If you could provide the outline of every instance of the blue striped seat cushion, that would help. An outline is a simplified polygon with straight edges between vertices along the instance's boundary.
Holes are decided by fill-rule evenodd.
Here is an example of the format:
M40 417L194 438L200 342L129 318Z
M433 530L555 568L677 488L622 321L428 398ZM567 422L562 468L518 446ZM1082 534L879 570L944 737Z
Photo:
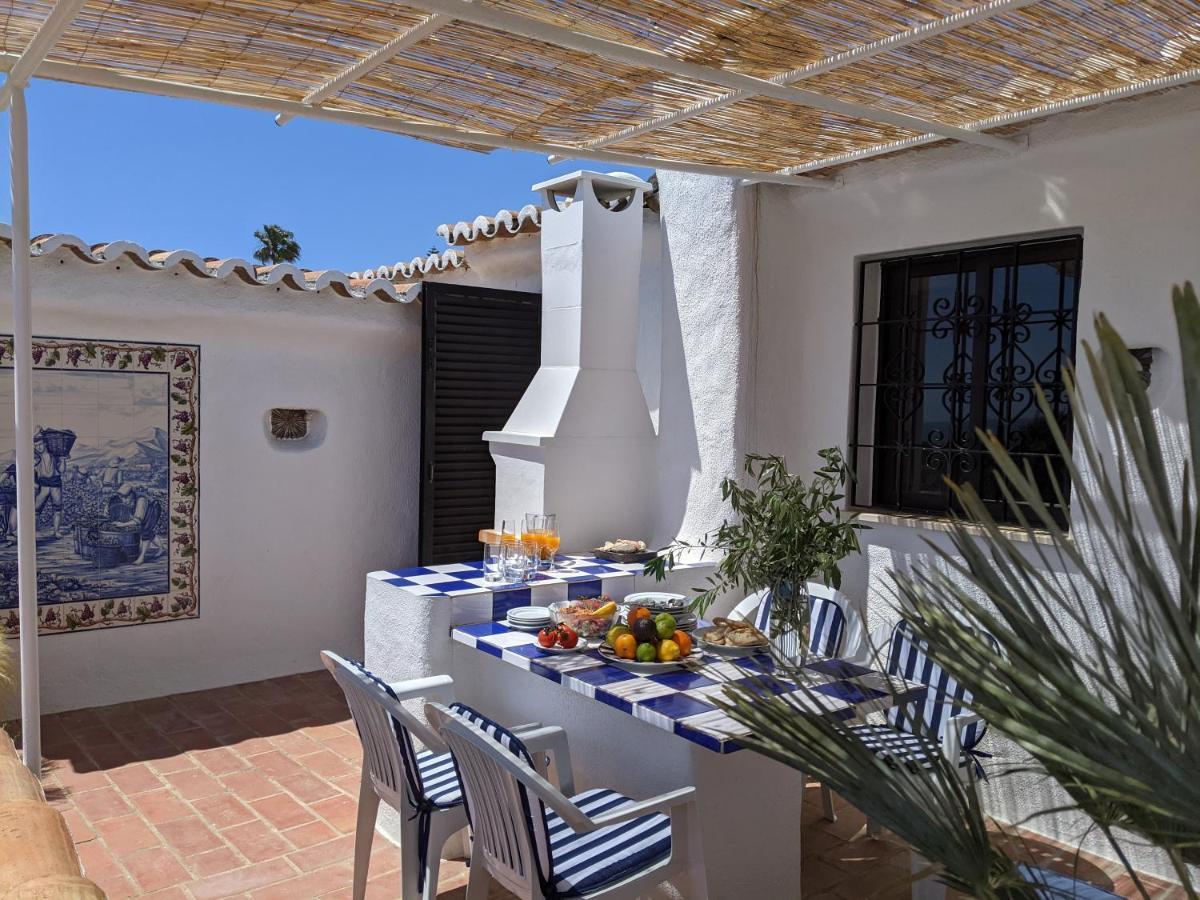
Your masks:
M428 750L417 753L417 763L421 779L427 799L436 806L443 809L459 805L463 799L460 782L450 753L436 754Z
M846 634L846 615L836 601L812 594L809 598L810 620L810 630L809 647L810 652L831 658L840 656L844 649L844 641ZM754 625L765 634L772 635L770 617L773 604L773 593L766 591L754 617Z
M554 891L558 897L579 897L599 890L634 876L667 859L671 852L671 825L669 816L656 813L589 832L576 833L554 811L546 811L546 822L550 840ZM600 788L587 791L570 798L583 811L592 817L634 802L629 798L613 790Z
M941 745L936 740L896 729L887 725L862 724L851 726L851 730L856 734L865 746L880 758L890 763L901 764L911 767L931 768L930 758L942 754ZM966 753L960 753L958 766L962 767L968 765L969 757Z
M1043 886L1036 892L1041 900L1116 900L1120 895L1113 893L1070 876L1045 869L1022 864L1017 867L1022 876L1029 881Z

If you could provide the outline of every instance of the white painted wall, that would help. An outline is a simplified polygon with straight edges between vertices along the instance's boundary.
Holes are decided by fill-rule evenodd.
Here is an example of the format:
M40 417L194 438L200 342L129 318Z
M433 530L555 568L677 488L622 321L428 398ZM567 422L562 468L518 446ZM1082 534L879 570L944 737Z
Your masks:
M1167 363L1156 366L1152 398L1166 430L1177 427L1184 417L1169 296L1171 284L1200 278L1200 91L1188 89L1051 120L1032 129L1029 150L1008 159L959 147L869 163L849 171L843 188L825 194L761 185L758 267L757 387L752 410L755 448L785 454L797 471L813 466L819 447L846 444L851 395L856 259L862 256L1077 227L1084 235L1079 321L1081 337L1090 336L1092 315L1104 311L1132 346L1167 347ZM846 561L844 589L852 596L866 596L873 620L891 620L885 595L888 571L931 561L925 538L946 546L940 533L923 528L879 525L864 534L863 556ZM995 779L987 788L991 811L1012 822L1058 803L1062 795L1034 778ZM1029 826L1072 843L1081 839L1087 823L1074 816L1032 821ZM1135 848L1131 851L1137 866L1169 875L1161 857ZM1087 840L1088 849L1112 855L1097 839Z
M34 334L194 343L201 345L200 619L45 637L41 641L42 697L45 712L91 706L248 681L318 668L320 648L361 655L364 573L415 562L418 503L420 307L341 299L327 290L313 296L286 289L202 280L188 273L146 272L126 262L94 267L65 253L33 262ZM273 447L264 433L264 413L273 406L306 407L324 412L328 429L320 446L300 451ZM0 257L0 329L10 329L9 252Z

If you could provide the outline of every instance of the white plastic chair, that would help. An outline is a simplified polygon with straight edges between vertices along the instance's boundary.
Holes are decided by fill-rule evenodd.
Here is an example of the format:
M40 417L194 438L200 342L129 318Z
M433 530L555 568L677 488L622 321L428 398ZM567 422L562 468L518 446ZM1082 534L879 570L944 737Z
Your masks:
M862 617L841 592L817 582L808 582L805 586L810 599L810 630L809 651L830 658L845 658L847 647L859 647L865 628ZM730 612L729 618L750 621L763 633L772 637L770 627L771 591L765 588L748 596ZM824 818L831 822L836 821L832 791L822 784L821 791Z
M401 701L419 699L453 702L453 680L446 674L389 685L354 660L347 660L330 651L322 651L322 661L343 690L362 745L363 759L356 830L353 890L354 900L362 900L365 894L374 829L381 800L401 813L402 893L403 900L433 900L436 896L441 854L445 841L468 825L459 779L446 745L433 729L403 706ZM563 729L528 725L517 730L545 770L547 752L553 754L557 771L569 770ZM413 738L427 749L417 751Z
M485 900L493 879L523 900L542 900L549 897L636 898L671 880L688 900L706 900L708 895L694 786L683 788L640 802L603 788L572 795L573 786L564 781L561 791L536 771L523 739L459 703L452 708L430 702L425 711L446 741L460 772L474 838L467 900ZM685 891L675 879L686 881Z

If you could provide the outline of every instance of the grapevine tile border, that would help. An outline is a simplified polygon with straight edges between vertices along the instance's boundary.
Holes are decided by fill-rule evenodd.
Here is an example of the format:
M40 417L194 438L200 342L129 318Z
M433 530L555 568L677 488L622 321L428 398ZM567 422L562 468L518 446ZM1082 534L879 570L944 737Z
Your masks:
M33 337L33 357L35 370L56 370L155 372L168 374L168 508L162 511L168 519L168 574L170 589L163 593L38 605L39 634L60 634L199 617L198 493L199 479L200 346L196 345ZM20 631L16 609L0 611L0 637L16 637ZM10 369L14 367L12 335L0 335L0 368Z

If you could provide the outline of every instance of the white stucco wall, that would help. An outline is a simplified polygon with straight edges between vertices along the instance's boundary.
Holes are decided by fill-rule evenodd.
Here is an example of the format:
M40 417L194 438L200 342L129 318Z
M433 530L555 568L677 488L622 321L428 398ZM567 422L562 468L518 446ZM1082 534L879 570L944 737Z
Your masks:
M327 291L312 296L287 289L203 280L185 272L146 272L126 262L94 267L66 254L35 260L33 271L34 334L193 343L201 345L200 488L200 619L45 637L40 641L43 709L49 712L193 690L316 669L320 648L361 655L364 574L370 571L415 562L418 501L420 307L343 299ZM264 414L275 405L323 411L328 429L320 445L307 450L279 449L265 435ZM0 273L0 329L10 329L9 253L4 247Z
M826 194L761 185L758 268L757 391L751 415L756 449L785 454L796 471L814 467L818 448L847 443L851 392L856 263L858 257L1067 228L1083 229L1083 257L1079 317L1081 338L1090 337L1092 315L1105 311L1130 345L1167 348L1166 360L1156 364L1152 399L1167 430L1184 419L1170 300L1170 285L1200 276L1200 91L1188 89L1050 120L1032 129L1029 150L1007 158L957 147L871 163L848 171L844 187ZM938 533L924 528L878 525L863 535L863 556L845 561L845 592L866 599L874 622L890 620L886 592L888 571L931 560L924 538L944 544ZM987 785L990 810L1012 822L1063 799L1046 783L1033 778L1003 778ZM1075 816L1033 820L1029 826L1073 844L1081 838L1087 824ZM1170 874L1162 858L1134 848L1134 863L1161 874ZM1112 852L1093 837L1086 847L1108 856Z

